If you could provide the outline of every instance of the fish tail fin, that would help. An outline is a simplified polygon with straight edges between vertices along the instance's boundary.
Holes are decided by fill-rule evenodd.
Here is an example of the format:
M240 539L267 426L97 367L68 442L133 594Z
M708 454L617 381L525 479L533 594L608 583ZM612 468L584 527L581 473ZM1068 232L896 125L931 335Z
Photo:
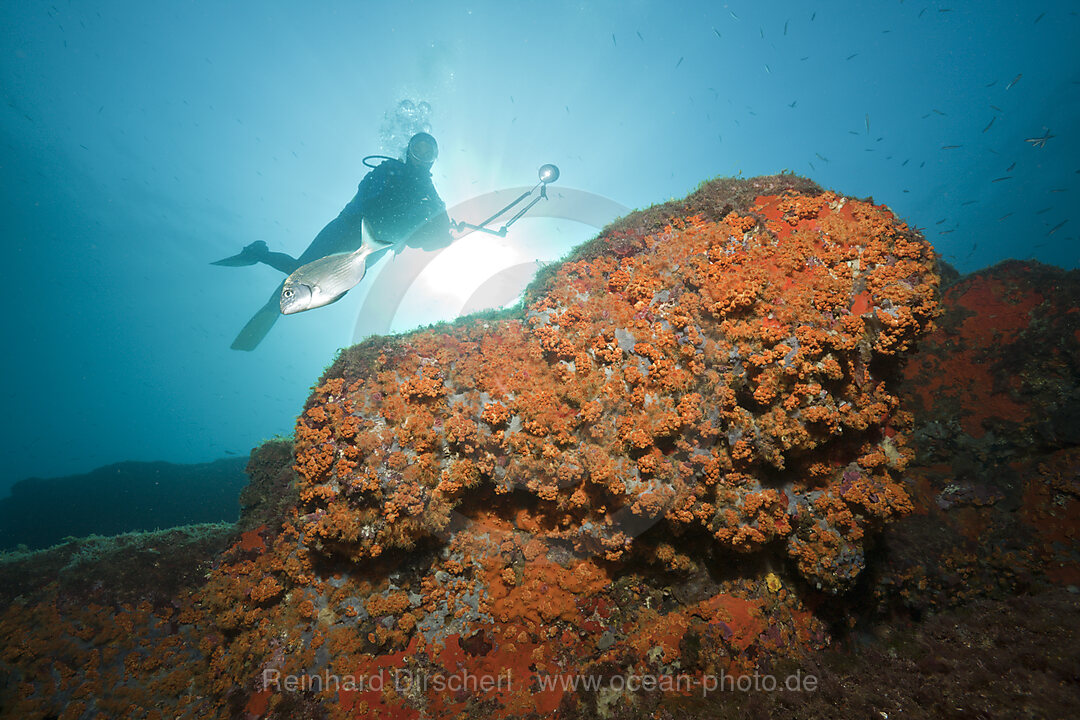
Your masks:
M367 249L367 255L387 247L392 244L377 240L370 232L370 227L365 217L361 222L361 234L362 238L361 249Z

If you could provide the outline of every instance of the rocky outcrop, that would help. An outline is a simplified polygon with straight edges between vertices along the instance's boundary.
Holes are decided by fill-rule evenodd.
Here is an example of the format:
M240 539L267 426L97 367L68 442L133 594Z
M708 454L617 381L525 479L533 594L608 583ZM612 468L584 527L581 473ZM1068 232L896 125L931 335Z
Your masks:
M297 423L295 443L271 442L253 454L244 515L227 550L188 542L189 561L171 602L152 592L111 594L82 572L58 586L40 572L1 608L0 707L11 717L173 716L302 718L583 717L865 717L872 714L984 713L1001 705L1048 717L1076 704L1075 653L1067 643L1030 660L1080 617L1074 592L1080 498L1068 399L1077 393L1076 277L1048 268L1013 264L961 279L946 289L939 318L934 257L927 244L883 207L822 191L802 178L778 177L708 182L689 198L627 216L536 280L521 309L366 342L342 352L317 385ZM1011 685L999 680L1012 665L1030 669ZM199 582L200 552L215 565Z

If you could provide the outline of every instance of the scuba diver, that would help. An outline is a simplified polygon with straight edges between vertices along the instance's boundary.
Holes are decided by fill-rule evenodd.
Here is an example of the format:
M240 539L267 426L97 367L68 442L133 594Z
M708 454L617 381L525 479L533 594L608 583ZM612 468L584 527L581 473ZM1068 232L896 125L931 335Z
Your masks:
M263 240L247 245L239 254L211 263L224 266L246 266L262 263L290 276L278 286L266 304L251 318L232 343L231 349L252 351L262 341L280 315L334 302L361 279L365 271L389 249L402 246L431 251L446 247L452 242L451 225L444 203L434 188L430 170L438 154L437 142L431 134L420 132L411 137L403 161L384 156L367 156L363 163L372 169L362 180L354 197L334 220L327 224L298 258L279 252L272 252ZM344 260L354 270L351 283L337 294L308 305L290 307L288 301L295 300L295 280L299 270L339 273ZM378 165L368 164L371 159L382 159Z

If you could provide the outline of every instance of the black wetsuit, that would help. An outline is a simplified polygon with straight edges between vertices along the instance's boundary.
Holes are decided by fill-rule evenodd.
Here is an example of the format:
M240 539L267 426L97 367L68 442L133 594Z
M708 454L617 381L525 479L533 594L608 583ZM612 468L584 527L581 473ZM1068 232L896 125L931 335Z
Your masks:
M373 240L388 244L367 257L368 268L388 250L401 245L431 251L448 246L453 238L449 235L450 223L445 208L432 183L430 171L426 167L388 159L368 173L361 182L356 195L335 219L328 223L299 258L276 252L265 252L258 260L288 275L303 265L331 254L357 250L362 244L362 219L366 221ZM280 296L284 279L265 304L245 325L231 345L232 349L249 351L255 349L279 317Z
M431 251L448 246L452 239L449 233L450 223L443 202L433 186L430 170L389 158L369 172L362 180L354 197L334 220L327 224L301 256L295 259L284 253L271 252L261 261L287 274L303 265L330 254L352 251L360 247L362 240L361 220L366 218L369 232L376 241ZM385 252L387 248L373 253L367 261L369 266Z

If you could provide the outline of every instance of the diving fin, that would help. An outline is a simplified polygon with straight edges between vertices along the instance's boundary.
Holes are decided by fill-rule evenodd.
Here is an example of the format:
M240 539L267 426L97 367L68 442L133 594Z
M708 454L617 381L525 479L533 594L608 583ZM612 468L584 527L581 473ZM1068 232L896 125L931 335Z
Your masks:
M256 264L268 254L268 247L265 241L260 240L247 245L240 253L211 263L213 265L233 267L248 266Z
M268 333L280 315L280 297L284 280L271 295L268 301L247 323L237 336L230 347L234 350L253 351Z

